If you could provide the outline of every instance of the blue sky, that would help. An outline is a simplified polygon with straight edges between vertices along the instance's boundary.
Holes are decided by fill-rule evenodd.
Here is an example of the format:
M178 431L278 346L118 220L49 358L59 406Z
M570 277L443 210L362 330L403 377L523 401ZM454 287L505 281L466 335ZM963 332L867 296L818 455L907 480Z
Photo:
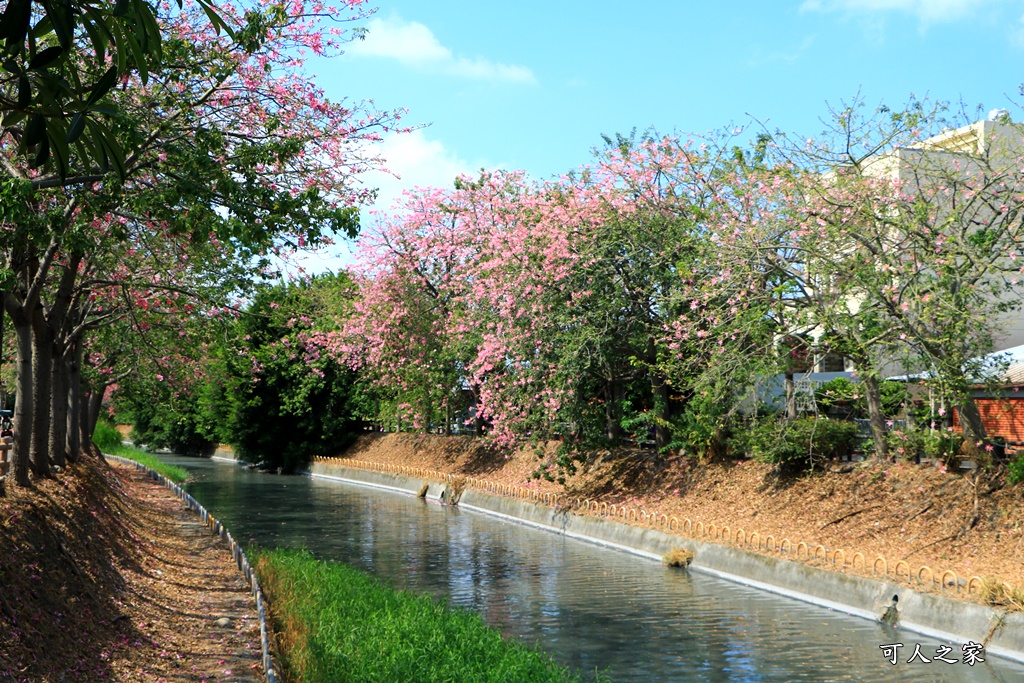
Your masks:
M365 181L381 188L381 208L386 208L404 186L450 185L456 174L490 168L524 169L536 178L548 178L587 163L602 135L652 127L663 133L698 133L751 123L751 116L788 132L814 137L821 130L828 103L837 104L859 92L869 104L902 105L911 94L991 108L1007 107L1016 120L1024 120L1018 88L1024 81L1024 0L790 0L722 2L644 1L635 3L565 0L502 2L379 0L377 14L361 24L369 30L366 40L350 44L342 56L309 64L330 99L372 99L380 108L408 107L408 122L427 124L415 133L388 138L380 149L401 180L378 175Z

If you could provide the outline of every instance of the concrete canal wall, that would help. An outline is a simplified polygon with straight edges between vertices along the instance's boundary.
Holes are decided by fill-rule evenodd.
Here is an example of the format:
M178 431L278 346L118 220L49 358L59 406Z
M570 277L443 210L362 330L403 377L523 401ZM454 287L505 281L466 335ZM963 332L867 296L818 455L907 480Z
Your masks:
M215 444L213 453L211 455L211 459L215 460L224 461L237 462L238 458L237 455L231 446L226 444Z
M450 484L407 475L388 473L314 462L310 468L310 476L366 485L414 495L422 495L425 486L427 499L444 502L456 497L459 508L483 513L659 561L671 549L683 547L695 554L690 569L742 584L864 618L877 621L897 594L901 628L952 643L983 642L988 653L1024 663L1024 615L917 591L903 585L820 569L796 562L587 515L579 515L540 504L474 490L454 491Z

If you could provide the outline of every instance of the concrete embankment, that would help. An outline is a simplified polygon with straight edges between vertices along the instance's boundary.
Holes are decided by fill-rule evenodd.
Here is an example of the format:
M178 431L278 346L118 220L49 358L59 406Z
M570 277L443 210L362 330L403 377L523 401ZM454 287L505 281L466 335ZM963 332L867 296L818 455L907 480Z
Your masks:
M211 455L211 459L222 461L237 462L238 460L237 455L231 446L226 444L215 444L213 453Z
M491 494L472 489L460 493L448 489L445 483L414 477L313 462L310 469L311 476L351 482L444 501L455 498L461 508L495 516L656 560L673 548L683 547L695 554L691 569L739 583L871 620L878 620L896 594L899 598L899 627L953 643L979 642L984 644L989 653L1024 663L1024 614L999 610L989 607L915 591L907 586L824 570L796 562L586 515L578 515L535 503Z

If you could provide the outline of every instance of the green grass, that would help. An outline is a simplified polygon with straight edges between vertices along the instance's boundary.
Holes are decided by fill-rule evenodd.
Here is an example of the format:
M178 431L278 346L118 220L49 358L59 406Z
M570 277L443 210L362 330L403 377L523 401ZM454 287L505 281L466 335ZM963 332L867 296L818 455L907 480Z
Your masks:
M179 484L187 480L188 472L183 468L163 463L154 455L129 446L120 445L110 448L104 448L102 452L123 457L138 462L163 475L172 481Z
M581 681L581 677L553 663L549 656L531 649L518 642L505 640L498 631L487 626L478 615L431 598L393 589L374 577L342 564L317 560L309 552L288 550L256 550L252 554L260 581L271 605L271 610L281 649L286 678L290 683L449 682L453 683Z
M180 467L165 464L153 455L133 447L122 444L122 436L114 427L104 420L99 420L96 426L93 437L93 442L102 452L126 458L137 462L165 476L177 484L185 481L188 475L186 470Z

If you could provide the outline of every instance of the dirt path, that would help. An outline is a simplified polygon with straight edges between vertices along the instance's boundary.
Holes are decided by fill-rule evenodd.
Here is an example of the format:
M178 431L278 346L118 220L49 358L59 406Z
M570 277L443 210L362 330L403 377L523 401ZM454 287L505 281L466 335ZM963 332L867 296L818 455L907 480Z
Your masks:
M0 501L0 576L3 598L0 605L0 681L82 681L167 682L202 681L227 683L262 681L259 630L254 600L221 538L213 535L171 492L132 468L83 462L29 490L10 490Z

